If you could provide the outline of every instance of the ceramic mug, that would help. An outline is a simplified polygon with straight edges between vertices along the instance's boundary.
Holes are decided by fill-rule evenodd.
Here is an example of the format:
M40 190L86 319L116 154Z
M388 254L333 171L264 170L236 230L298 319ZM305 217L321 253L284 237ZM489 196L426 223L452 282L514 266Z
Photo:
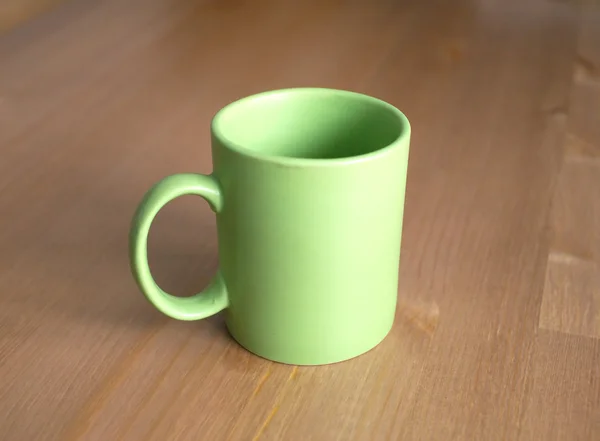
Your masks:
M365 353L379 344L391 329L395 316L405 189L409 153L410 125L404 114L391 105L376 98L348 91L317 88L297 88L264 92L229 104L216 114L211 123L213 174L176 174L165 178L148 191L135 213L130 234L130 261L133 274L141 291L158 310L177 320L198 320L224 311L228 330L239 344L253 353L270 360L297 365L317 365L343 361ZM182 298L168 294L155 283L148 266L147 239L153 218L165 204L182 195L198 195L205 199L216 214L220 269L205 290L195 296Z

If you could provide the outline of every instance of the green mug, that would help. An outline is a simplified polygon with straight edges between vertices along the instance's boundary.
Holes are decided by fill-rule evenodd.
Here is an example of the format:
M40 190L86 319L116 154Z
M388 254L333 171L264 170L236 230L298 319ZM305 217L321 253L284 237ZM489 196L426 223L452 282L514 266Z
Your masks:
M377 346L389 332L393 324L396 309L401 238L410 135L410 125L404 114L390 104L369 96L348 91L317 88L294 88L260 93L229 104L216 114L211 123L213 174L176 174L159 181L144 197L133 218L130 235L130 260L132 272L141 291L156 308L166 315L178 320L198 320L224 311L227 328L234 339L250 352L274 361L297 365L318 365L338 362L358 356ZM217 274L203 292L186 298L169 295L156 284L150 272L147 254L147 238L154 216L166 204L181 195L199 195L207 201L216 215L220 265Z

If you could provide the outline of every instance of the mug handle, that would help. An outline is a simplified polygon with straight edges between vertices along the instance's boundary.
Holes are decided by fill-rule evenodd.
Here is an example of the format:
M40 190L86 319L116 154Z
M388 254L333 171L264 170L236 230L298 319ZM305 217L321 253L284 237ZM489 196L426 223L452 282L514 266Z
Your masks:
M187 195L198 195L205 199L209 204L212 210L217 213L222 209L223 199L219 183L212 175L205 175L189 173L182 173L169 176L155 184L145 195L137 209L132 221L129 238L129 253L131 270L138 286L147 299L160 311L171 318L188 321L202 319L213 315L228 307L229 303L227 291L222 275L218 272L206 288L201 292L190 297L177 297L167 293L160 288L153 278L149 266L147 252L147 243L149 231L152 223L159 210L169 202L180 196Z

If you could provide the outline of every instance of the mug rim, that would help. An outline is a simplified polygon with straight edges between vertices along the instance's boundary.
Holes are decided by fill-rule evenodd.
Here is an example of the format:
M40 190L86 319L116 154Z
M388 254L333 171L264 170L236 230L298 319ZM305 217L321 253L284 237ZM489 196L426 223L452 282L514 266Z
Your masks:
M402 145L402 140L409 138L411 133L410 122L404 113L390 103L366 94L347 90L317 87L295 87L269 90L250 95L231 102L220 109L213 117L211 123L211 133L220 143L224 147L238 154L264 162L268 162L288 166L327 166L356 164L381 158L387 156ZM400 125L400 132L396 138L386 145L374 151L357 155L337 158L311 158L269 154L249 148L234 142L225 136L224 131L220 125L225 114L234 108L245 103L279 95L295 96L303 94L316 94L324 96L329 96L333 95L345 98L359 99L369 104L381 107L395 116Z

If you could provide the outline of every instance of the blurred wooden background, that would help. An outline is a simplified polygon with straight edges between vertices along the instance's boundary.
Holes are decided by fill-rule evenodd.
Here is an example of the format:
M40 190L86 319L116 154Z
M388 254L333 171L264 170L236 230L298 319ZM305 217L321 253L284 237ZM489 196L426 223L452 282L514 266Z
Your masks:
M2 0L0 3L0 32L6 32L33 19L59 5L59 4L69 0Z
M62 3L8 0L0 3L0 162L0 441L175 440L373 441L378 440L600 440L600 5L587 0L320 0L74 0ZM147 187L167 174L187 171L210 172L209 125L213 113L230 101L261 90L292 86L323 86L358 90L390 101L408 114L413 128L404 229L397 322L390 336L374 351L344 364L314 368L277 365L248 354L228 338L220 317L196 323L181 323L165 318L150 307L136 289L127 266L127 234L132 213ZM181 198L159 215L152 229L150 251L156 279L166 289L185 296L202 288L218 264L213 213L195 198Z

